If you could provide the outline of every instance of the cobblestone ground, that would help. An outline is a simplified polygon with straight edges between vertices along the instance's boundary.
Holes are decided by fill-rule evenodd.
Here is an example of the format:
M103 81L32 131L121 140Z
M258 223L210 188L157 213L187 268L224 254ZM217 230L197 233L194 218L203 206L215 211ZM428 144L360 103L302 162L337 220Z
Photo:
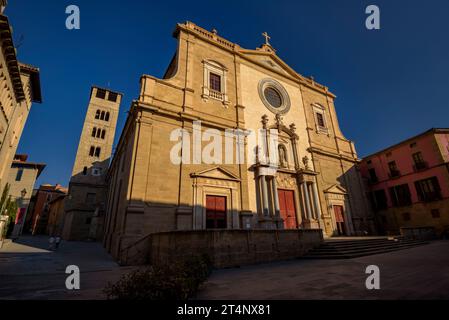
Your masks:
M62 242L57 251L48 251L48 237L38 236L24 236L17 242L6 244L0 251L0 299L105 299L102 290L109 281L117 281L121 274L132 270L128 267L119 267L105 251L100 243L84 242ZM65 272L67 265L77 265L80 270L80 290L66 290L65 281L68 276Z
M347 260L298 260L244 267L237 269L218 270L214 272L200 293L198 299L298 299L449 299L449 241L438 241L431 244L400 251ZM380 269L380 290L366 290L365 281L368 275L364 273L368 265L377 265Z

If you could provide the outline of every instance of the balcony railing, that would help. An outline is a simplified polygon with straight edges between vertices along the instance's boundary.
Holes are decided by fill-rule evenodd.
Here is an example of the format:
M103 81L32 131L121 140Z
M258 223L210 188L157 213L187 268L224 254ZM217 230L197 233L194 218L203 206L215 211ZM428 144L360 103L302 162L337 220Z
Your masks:
M389 177L392 178L396 178L401 176L400 171L398 170L390 170Z
M421 171L427 169L428 167L428 163L426 162L417 162L417 164L416 162L414 166L413 164L413 168L415 172Z
M421 200L425 202L429 202L439 200L442 198L441 195L440 191L435 191L431 192L427 192L422 194L421 198L422 198Z
M209 89L209 95L210 97L215 99L220 100L222 101L223 99L223 95L225 95L221 92L215 90Z

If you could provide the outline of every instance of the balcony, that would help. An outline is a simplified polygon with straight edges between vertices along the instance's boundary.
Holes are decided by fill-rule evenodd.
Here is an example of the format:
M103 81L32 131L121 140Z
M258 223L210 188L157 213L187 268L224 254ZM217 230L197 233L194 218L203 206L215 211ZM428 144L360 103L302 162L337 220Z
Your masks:
M421 199L424 202L430 202L442 199L440 191L434 191L432 192L427 192L422 194Z
M214 99L218 100L223 101L224 97L224 94L221 92L215 90L209 89L209 96Z
M413 169L415 172L419 172L420 171L425 170L429 167L427 162L423 162L425 161L421 162L417 162L413 165Z
M395 170L391 169L389 175L390 178L397 178L401 176L400 172L399 170Z

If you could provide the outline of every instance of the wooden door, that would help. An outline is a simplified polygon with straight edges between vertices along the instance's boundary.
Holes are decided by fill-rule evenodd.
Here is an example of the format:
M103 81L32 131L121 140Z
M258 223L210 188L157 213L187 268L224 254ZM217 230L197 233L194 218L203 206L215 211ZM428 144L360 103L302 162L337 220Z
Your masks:
M296 211L295 206L294 195L294 191L290 190L283 190L279 189L278 192L280 211L281 218L284 220L284 229L296 229L297 227Z
M222 196L218 196L206 195L206 229L224 229L227 227L226 218L226 197Z
M339 235L346 235L345 224L344 217L344 213L343 206L335 205L333 205L335 218L337 229L338 236Z

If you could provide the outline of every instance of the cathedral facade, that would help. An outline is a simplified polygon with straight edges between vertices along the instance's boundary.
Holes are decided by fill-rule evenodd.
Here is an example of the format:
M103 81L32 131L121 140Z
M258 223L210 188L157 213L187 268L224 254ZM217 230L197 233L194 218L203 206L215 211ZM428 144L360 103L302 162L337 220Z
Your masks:
M359 161L353 143L344 137L340 129L334 104L335 96L324 86L296 72L278 57L265 32L265 43L255 50L246 49L219 36L216 30L208 31L190 22L177 25L174 35L178 42L178 48L162 80L146 74L140 78L140 94L131 107L107 176L108 192L104 233L104 244L116 258L122 249L130 246L152 233L180 230L233 229L322 229L324 236L374 234L375 230L374 221L365 194L363 182L357 168ZM248 132L257 132L260 143L252 148L252 137ZM230 138L228 132L238 133Z

